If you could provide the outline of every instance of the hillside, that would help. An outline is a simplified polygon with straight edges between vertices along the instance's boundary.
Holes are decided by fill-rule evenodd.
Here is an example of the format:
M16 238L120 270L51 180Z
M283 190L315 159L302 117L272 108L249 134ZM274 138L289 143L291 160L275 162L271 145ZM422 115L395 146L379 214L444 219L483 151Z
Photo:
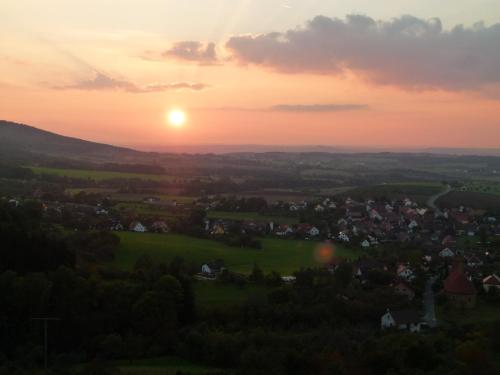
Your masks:
M7 121L0 121L0 157L3 159L29 160L35 157L56 158L61 158L99 162L134 162L145 161L152 162L155 158L156 153L149 153L141 152L130 149L103 144L60 135L30 126Z

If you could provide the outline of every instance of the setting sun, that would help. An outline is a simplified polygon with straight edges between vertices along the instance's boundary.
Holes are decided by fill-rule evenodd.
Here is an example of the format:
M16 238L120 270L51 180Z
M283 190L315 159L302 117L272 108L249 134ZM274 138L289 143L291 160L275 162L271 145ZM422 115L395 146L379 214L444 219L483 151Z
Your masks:
M173 126L178 127L182 127L184 124L186 120L186 113L180 110L171 110L168 115L168 122Z

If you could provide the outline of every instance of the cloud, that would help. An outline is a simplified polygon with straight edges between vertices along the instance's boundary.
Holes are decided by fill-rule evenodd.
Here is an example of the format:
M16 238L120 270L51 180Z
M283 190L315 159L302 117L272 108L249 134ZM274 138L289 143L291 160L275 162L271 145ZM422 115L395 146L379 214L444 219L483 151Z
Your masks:
M333 112L344 111L363 110L369 108L365 105L353 104L315 104L311 105L281 104L280 105L276 105L269 108L270 111L289 112Z
M370 108L366 105L362 104L279 104L268 107L262 108L240 107L226 107L204 108L200 108L197 110L233 111L236 112L329 112L352 111L364 110Z
M204 44L198 41L183 41L172 44L174 45L168 50L163 52L161 56L174 58L179 60L195 62L204 65L211 65L217 63L218 59L214 43L208 43Z
M80 81L73 84L62 86L54 86L53 89L68 90L74 89L77 90L115 90L133 93L146 93L186 89L196 91L200 91L209 87L210 86L200 83L181 82L167 83L151 83L143 86L139 86L129 81L115 79L95 70L93 78Z
M273 32L268 34L235 36L230 38L225 45L234 60L244 64L253 64L270 68L283 73L308 73L332 75L342 75L350 71L373 83L383 85L393 85L407 89L475 90L487 85L500 83L500 23L488 27L480 22L469 28L459 25L450 30L443 30L441 22L438 18L425 20L411 16L404 16L387 21L376 21L370 17L359 15L348 15L345 20L318 16L310 21L303 27L282 32Z

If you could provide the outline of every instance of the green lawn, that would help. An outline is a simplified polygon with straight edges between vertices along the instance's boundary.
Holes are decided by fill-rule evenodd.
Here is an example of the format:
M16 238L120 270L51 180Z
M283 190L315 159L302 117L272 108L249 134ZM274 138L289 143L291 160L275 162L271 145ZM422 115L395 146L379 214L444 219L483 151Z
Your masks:
M296 240L286 240L271 238L262 239L263 249L259 250L247 248L230 247L214 240L199 239L181 235L168 234L122 232L117 234L122 239L113 264L124 269L132 269L136 261L141 255L146 254L158 262L168 262L176 256L201 264L219 258L224 260L226 267L235 272L250 273L255 261L266 272L274 270L288 276L301 267L314 266L319 265L314 258L314 252L319 243L314 241ZM336 245L336 255L341 257L350 258L357 257L361 252Z
M159 181L169 181L178 178L174 176L147 174L108 171L94 170L72 169L53 168L43 167L29 167L37 174L48 174L73 178L84 179L92 179L98 181L113 179L129 179L134 178L139 179Z
M233 220L249 221L262 222L271 222L283 224L295 224L299 222L297 217L262 215L254 212L238 212L216 211L211 211L211 210L206 213L208 218L224 219Z

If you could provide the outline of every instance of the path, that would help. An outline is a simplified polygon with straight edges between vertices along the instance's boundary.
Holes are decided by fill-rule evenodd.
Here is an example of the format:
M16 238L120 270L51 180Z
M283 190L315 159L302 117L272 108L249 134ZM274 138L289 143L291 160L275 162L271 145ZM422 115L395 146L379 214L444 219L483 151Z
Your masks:
M429 208L437 209L435 202L441 197L447 194L451 191L451 187L450 185L446 185L446 188L442 191L430 197L427 201L427 206L431 207Z
M437 276L431 276L426 282L424 296L423 294L424 314L424 319L431 328L437 327L437 321L435 311L435 300L433 288L433 284L435 283L438 278Z

